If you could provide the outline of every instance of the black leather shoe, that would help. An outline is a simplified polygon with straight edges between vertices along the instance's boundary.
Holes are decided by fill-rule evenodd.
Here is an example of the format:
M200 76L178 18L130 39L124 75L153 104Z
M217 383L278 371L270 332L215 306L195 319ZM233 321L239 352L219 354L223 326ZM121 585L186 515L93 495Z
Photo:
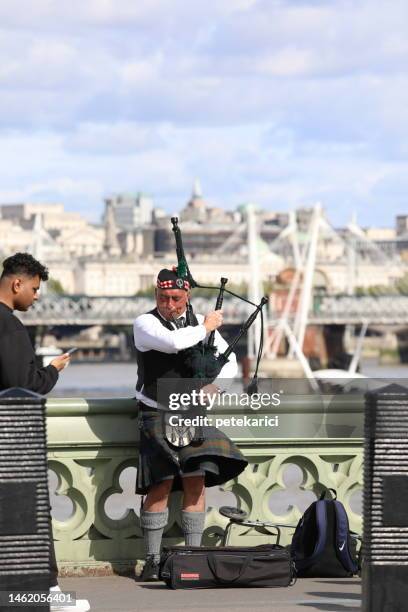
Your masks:
M140 577L140 581L142 582L159 581L159 562L155 561L153 557L148 557L144 566L142 573Z

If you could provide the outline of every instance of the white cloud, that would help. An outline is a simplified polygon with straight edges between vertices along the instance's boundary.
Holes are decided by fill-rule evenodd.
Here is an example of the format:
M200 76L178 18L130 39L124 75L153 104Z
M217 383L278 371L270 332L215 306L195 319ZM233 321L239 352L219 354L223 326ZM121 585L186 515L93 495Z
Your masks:
M68 133L63 142L63 145L66 150L73 153L84 153L96 155L130 155L153 148L160 148L162 141L159 130L147 125L124 122L119 122L114 124L101 124L89 123L81 124L75 131Z
M89 199L101 198L103 191L101 184L97 181L93 180L77 181L69 177L59 177L61 178L26 185L21 191L8 192L1 192L2 199L5 199L13 193L15 199L17 195L19 200L31 200L43 201L52 196L53 200L63 201L74 197L79 200L82 205L86 204Z
M406 33L408 6L405 0L395 0L391 6L384 0L335 0L330 2L269 0L220 0L216 3L157 0L142 3L131 0L73 0L69 2L19 0L0 2L0 179L4 197L7 193L64 200L70 207L80 207L82 202L96 211L105 192L125 189L142 190L155 194L160 203L171 208L186 201L193 176L201 176L207 196L216 203L233 206L244 199L258 199L262 205L278 208L322 198L330 208L340 207L339 219L350 207L389 197L385 213L391 218L403 201L406 184L402 179L408 150L408 41Z

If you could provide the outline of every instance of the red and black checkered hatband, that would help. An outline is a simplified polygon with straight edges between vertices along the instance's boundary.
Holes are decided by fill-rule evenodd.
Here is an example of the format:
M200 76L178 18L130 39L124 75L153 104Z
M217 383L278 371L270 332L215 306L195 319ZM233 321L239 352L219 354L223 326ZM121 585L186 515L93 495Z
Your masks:
M187 280L182 278L178 276L176 270L162 269L159 273L157 279L157 287L161 289L179 289L190 290L190 284Z

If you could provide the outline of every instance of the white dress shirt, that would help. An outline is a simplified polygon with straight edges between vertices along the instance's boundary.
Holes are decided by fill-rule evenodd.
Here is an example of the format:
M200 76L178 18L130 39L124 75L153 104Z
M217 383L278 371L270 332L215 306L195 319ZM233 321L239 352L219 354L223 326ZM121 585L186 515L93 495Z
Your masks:
M177 329L175 324L169 321L175 329L171 330L166 328L154 314L147 313L136 318L133 329L135 346L139 351L144 352L155 350L165 353L172 354L193 346L207 337L207 331L204 325L204 316L200 314L195 314L199 325ZM231 353L228 361L222 368L214 382L221 391L225 391L230 385L238 370L235 353ZM214 345L217 350L216 355L224 352L229 346L216 329L214 340ZM136 398L151 407L157 407L157 402L145 396L142 387L140 391L136 390Z

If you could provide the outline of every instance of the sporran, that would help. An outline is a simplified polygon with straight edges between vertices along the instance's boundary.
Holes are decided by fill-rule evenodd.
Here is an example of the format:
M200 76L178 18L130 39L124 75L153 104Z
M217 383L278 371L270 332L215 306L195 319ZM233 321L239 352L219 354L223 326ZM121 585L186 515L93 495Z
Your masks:
M196 427L191 425L184 425L182 421L175 425L170 423L170 419L175 417L174 412L169 412L167 411L163 413L162 421L163 425L163 434L166 441L171 445L175 447L180 448L187 446L195 439L196 431Z

